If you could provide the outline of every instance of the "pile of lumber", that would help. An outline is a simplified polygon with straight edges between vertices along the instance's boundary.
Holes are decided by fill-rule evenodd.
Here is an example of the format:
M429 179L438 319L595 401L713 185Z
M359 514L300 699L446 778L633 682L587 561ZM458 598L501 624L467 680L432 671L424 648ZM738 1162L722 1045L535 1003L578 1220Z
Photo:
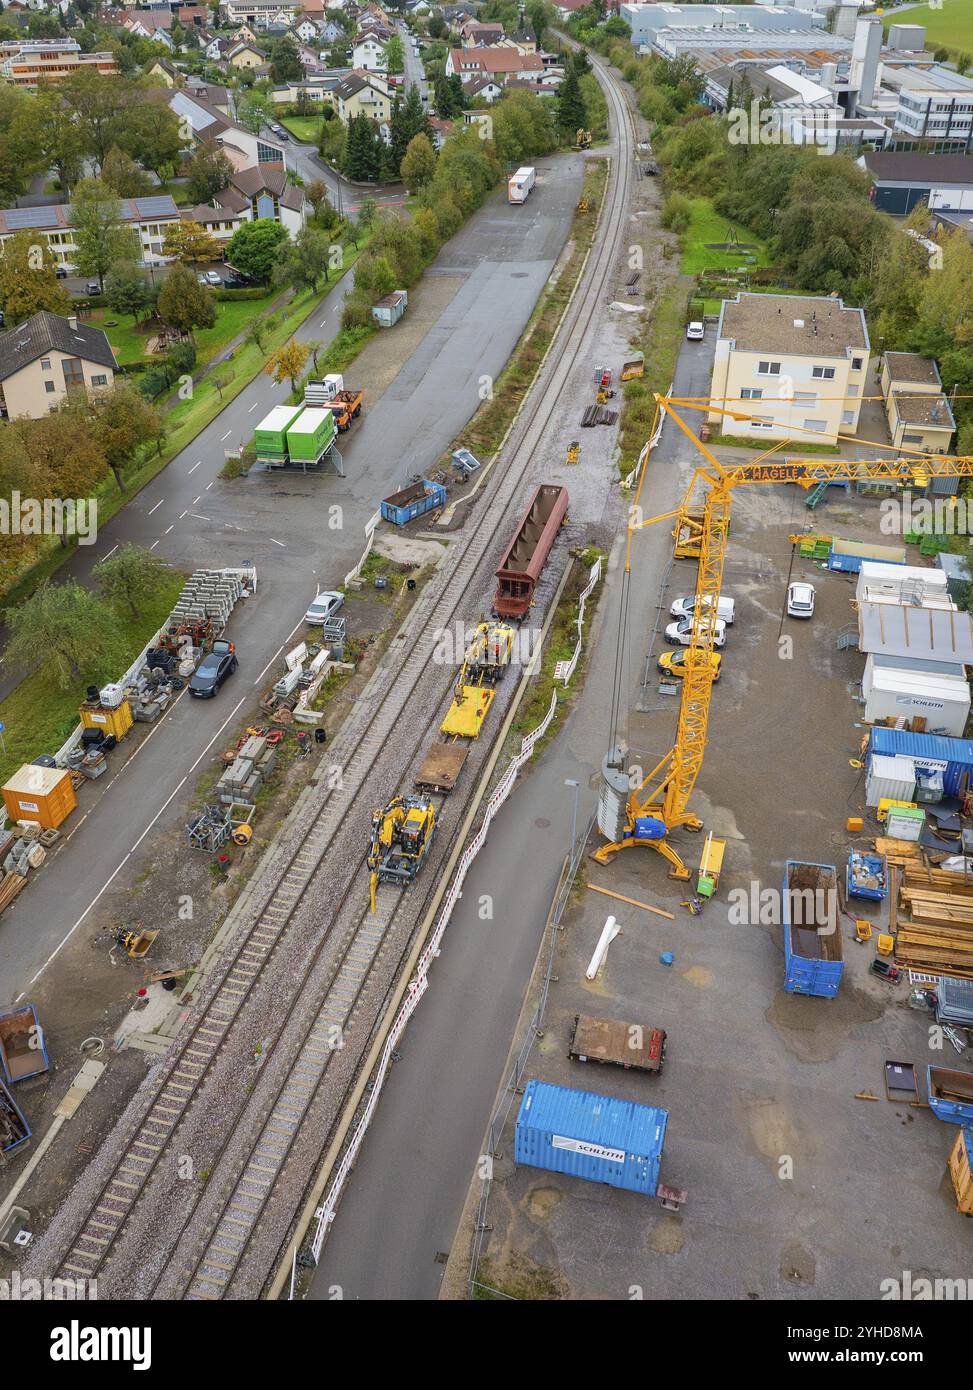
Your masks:
M16 872L10 872L0 877L0 914L6 909L26 884L27 879Z
M907 912L910 920L898 920L895 955L897 963L973 980L973 876L928 867L919 861L906 859L902 868L899 901L903 916Z

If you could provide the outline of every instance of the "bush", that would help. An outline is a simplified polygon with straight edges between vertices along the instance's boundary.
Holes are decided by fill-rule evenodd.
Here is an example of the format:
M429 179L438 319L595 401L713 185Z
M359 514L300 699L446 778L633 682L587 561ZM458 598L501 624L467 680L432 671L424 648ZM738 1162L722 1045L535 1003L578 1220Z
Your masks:
M685 197L678 193L671 193L665 201L660 218L661 224L665 229L680 234L684 233L689 227L692 217L691 205Z
M169 387L169 377L165 371L157 368L145 372L137 384L137 388L142 395L151 401L158 399Z
M251 286L236 288L225 288L213 292L216 299L222 301L239 301L263 299L267 297L267 290L260 286Z
M176 342L167 354L167 367L173 376L191 374L196 364L197 356L194 344L190 341Z

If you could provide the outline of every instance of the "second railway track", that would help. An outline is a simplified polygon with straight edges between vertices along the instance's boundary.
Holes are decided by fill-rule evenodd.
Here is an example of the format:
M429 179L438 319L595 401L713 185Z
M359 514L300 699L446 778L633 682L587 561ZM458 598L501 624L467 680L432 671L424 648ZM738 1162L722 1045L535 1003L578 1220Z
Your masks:
M323 1081L340 1052L334 1042L345 1038L383 947L394 939L403 901L415 908L415 898L384 894L375 918L359 911L364 818L394 789L428 732L451 678L449 670L433 665L433 652L441 630L469 613L469 591L508 518L536 447L559 405L620 250L633 171L634 135L628 105L598 60L594 64L607 96L620 149L605 197L603 226L533 394L534 413L524 412L493 494L454 542L438 575L427 585L333 746L331 758L296 808L285 832L232 912L237 928L218 974L191 1007L191 1021L134 1097L111 1140L89 1166L39 1246L35 1260L69 1278L98 1278L113 1297L254 1297L268 1271L249 1270L246 1289L234 1283L286 1165L294 1162L303 1120L322 1099ZM268 1058L252 1088L230 1095L232 1059L254 1039ZM429 712L403 737L402 717L419 690ZM317 919L322 876L329 911ZM179 1167L190 1153L192 1177L187 1181ZM319 1153L329 1136L317 1133L314 1143ZM362 1020L364 1053L371 1028Z

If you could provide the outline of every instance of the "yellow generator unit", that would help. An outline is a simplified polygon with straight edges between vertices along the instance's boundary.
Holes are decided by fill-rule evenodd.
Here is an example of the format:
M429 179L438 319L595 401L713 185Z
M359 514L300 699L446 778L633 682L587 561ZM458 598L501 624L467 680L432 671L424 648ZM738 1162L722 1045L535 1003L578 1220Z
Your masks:
M377 885L383 881L405 886L416 876L429 850L436 829L436 811L431 801L419 796L394 797L384 810L376 811L372 819L372 843L367 862L371 874L370 881L371 911L375 911Z

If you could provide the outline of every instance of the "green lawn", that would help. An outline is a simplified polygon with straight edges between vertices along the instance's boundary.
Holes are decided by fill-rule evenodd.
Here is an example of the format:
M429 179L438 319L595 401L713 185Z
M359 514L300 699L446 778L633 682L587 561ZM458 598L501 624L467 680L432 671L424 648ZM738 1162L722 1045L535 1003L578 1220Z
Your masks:
M958 53L973 54L973 0L943 0L939 6L926 5L901 12L890 10L884 14L883 25L886 30L893 24L899 23L920 25L926 28L926 48L932 50L946 46L954 55Z
M265 312L278 292L272 292L263 298L217 302L217 318L213 328L198 330L195 335L198 364L204 365L225 348L230 341L243 331L253 318ZM85 321L97 327L103 327L121 365L126 365L144 359L151 364L154 359L145 357L145 346L148 339L158 331L158 326L148 327L144 324L136 325L132 314L115 314L109 309L98 309ZM105 327L106 321L118 325L114 327Z
M280 118L280 124L292 134L294 138L302 142L317 145L320 133L322 118L319 114L310 116L289 116Z
M63 692L40 672L27 676L0 706L0 719L5 725L4 739L7 753L0 753L0 785L18 768L41 754L54 754L78 724L78 709L87 683L101 684L124 671L168 615L184 583L184 576L173 570L161 585L141 618L136 619L120 610L114 623L124 651L124 658L116 669L87 672L77 686Z
M737 268L745 263L744 257L750 255L756 257L755 266L766 266L769 262L765 246L747 229L715 211L711 199L700 197L688 199L692 208L692 222L682 237L681 269L684 274L695 275L705 270ZM709 250L710 245L732 241L734 234L739 243L750 243L746 250Z

